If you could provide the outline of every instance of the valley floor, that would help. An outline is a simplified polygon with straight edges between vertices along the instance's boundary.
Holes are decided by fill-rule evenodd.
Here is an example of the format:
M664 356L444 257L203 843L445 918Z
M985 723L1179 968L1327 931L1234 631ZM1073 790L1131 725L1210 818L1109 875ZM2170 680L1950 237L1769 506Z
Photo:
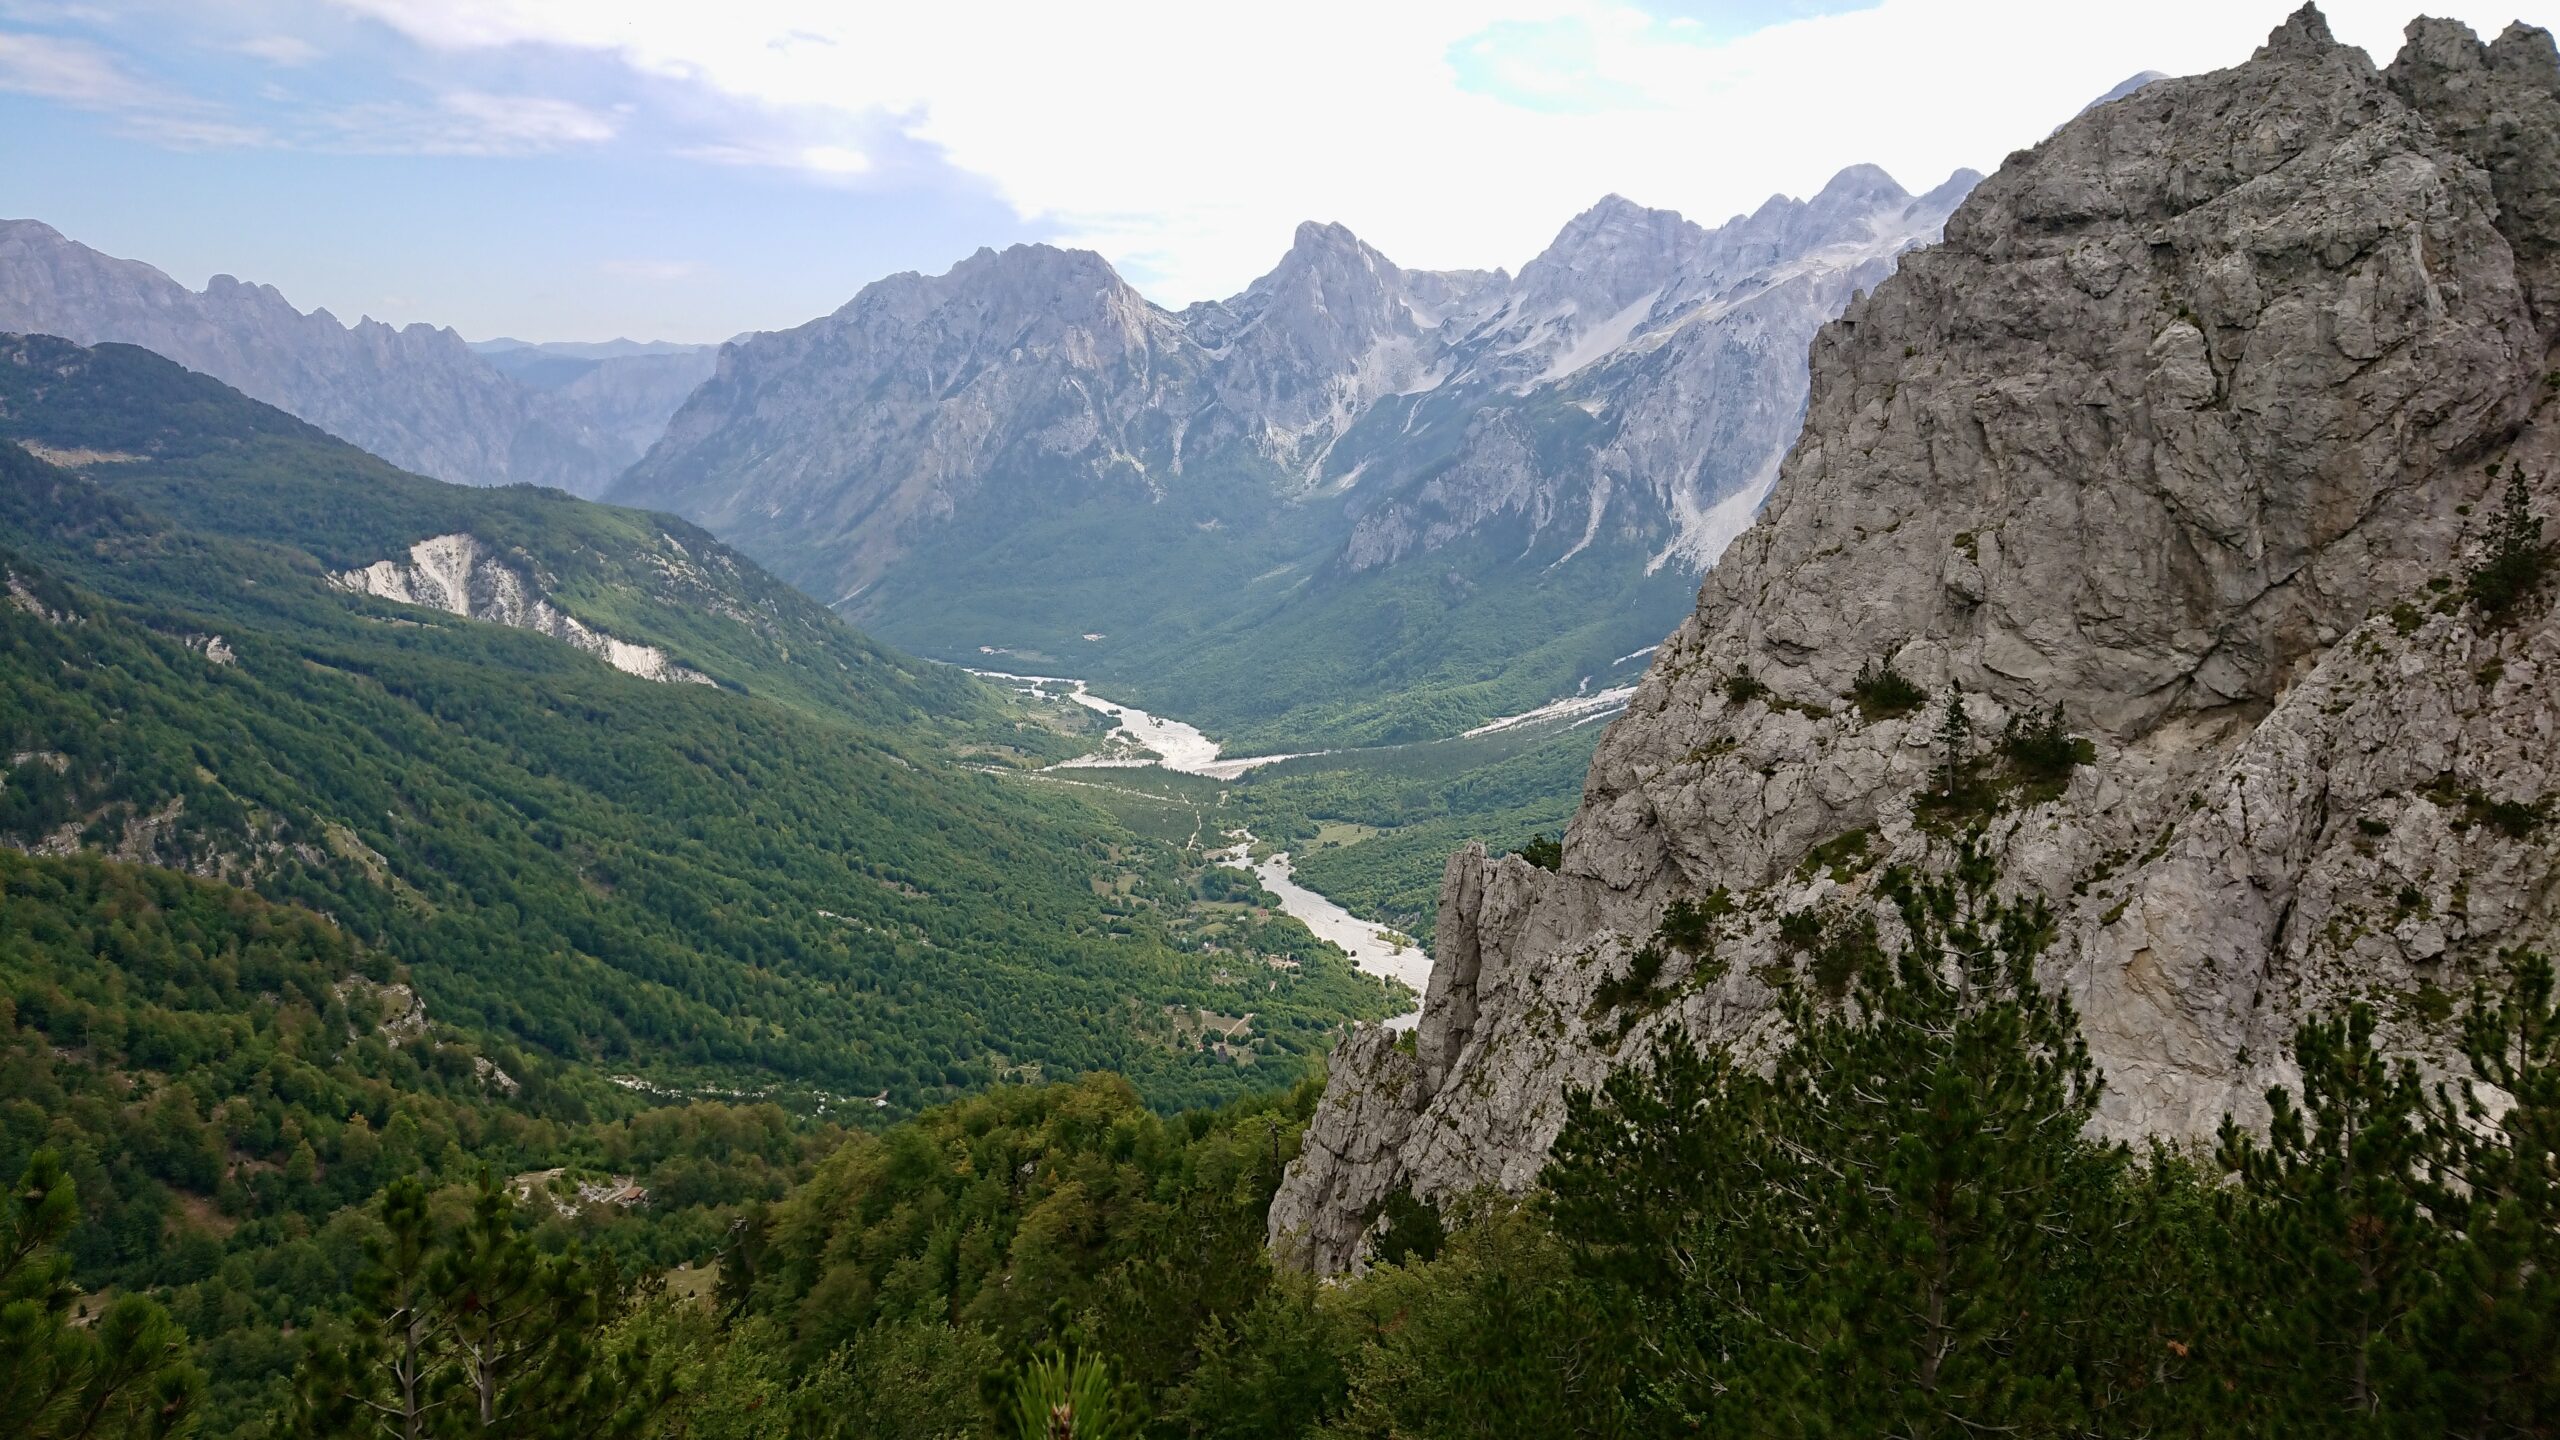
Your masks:
M1341 947L1362 970L1402 981L1418 993L1426 986L1439 885L1448 856L1473 839L1496 851L1516 848L1537 835L1559 835L1577 800L1597 736L1633 692L1629 686L1564 697L1444 739L1401 745L1227 757L1220 743L1191 724L1096 694L1084 680L980 673L1033 694L1070 701L1109 719L1114 727L1100 750L1035 771L1006 771L1016 780L1072 788L1134 830L1216 859L1222 845L1317 936Z

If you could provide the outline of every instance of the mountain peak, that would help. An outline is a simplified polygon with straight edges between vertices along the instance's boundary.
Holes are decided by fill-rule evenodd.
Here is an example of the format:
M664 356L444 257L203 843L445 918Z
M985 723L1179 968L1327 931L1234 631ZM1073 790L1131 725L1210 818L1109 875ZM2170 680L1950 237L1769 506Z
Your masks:
M997 250L983 246L949 270L942 280L957 284L1028 284L1038 286L1090 285L1103 290L1126 290L1126 283L1106 258L1092 250L1026 241Z
M1873 206L1904 202L1912 197L1887 171L1873 164L1860 163L1848 166L1836 173L1808 203L1817 208L1834 208L1847 205Z
M138 345L415 471L466 484L526 482L591 493L645 449L647 438L628 439L635 422L537 395L492 367L451 332L419 321L399 328L367 320L349 328L327 309L301 310L272 285L219 273L197 291L142 261L108 255L37 221L0 221L0 331L53 333L78 344Z
M2089 102L2079 113L2125 98L2158 81L2169 78L2164 72L2146 69L2133 74Z
M1688 223L1678 212L1643 205L1612 191L1568 222L1558 234L1559 244L1568 236L1589 235L1613 231L1630 231L1647 227L1679 226Z
M1950 174L1948 178L1919 198L1921 205L1940 210L1950 209L1985 179L1983 172L1967 167L1961 167Z
M1293 234L1292 251L1355 250L1368 248L1351 230L1337 222L1320 222L1309 220L1300 223Z
M2316 56L2340 48L2332 33L2324 15L2315 3L2305 3L2271 33L2266 43L2252 56L2253 60L2285 56Z

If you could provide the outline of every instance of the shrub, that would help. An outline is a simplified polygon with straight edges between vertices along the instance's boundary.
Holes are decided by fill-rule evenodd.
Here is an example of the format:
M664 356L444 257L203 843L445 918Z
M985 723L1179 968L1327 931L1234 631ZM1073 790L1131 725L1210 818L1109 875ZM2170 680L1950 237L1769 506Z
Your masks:
M1799 865L1798 874L1805 878L1811 878L1828 869L1835 880L1845 880L1869 868L1874 860L1868 855L1869 833L1863 826L1845 832L1809 851Z
M1928 701L1927 691L1902 675L1888 661L1879 667L1871 663L1863 663L1851 686L1851 697L1863 718L1871 722L1902 716L1916 711Z
M1704 954L1713 948L1713 921L1733 912L1734 905L1729 891L1720 887L1701 900L1675 899L1667 904L1655 940L1668 943L1679 950L1694 955Z
M1632 955L1626 974L1605 978L1594 993L1589 1012L1596 1016L1645 1000L1661 973L1668 956L1659 945L1649 942Z
M2057 795L2075 767L2095 761L2095 749L2088 740L2069 734L2059 703L2047 711L2013 716L2004 731L1999 748L2014 778L2033 789L2049 788Z
M1381 1208L1382 1228L1378 1231L1371 1257L1375 1263L1401 1265L1428 1262L1437 1258L1448 1233L1440 1206L1420 1197L1409 1186L1390 1195Z
M2491 626L2503 624L2515 618L2548 578L2552 565L2552 549L2542 541L2542 521L2530 513L2526 486L2520 470L2511 471L2501 510L2492 522L2488 552L2467 577L2466 594Z
M1723 681L1723 691L1728 703L1738 706L1747 704L1766 695L1768 687L1746 669L1737 668Z
M2484 825L2512 839L2526 839L2548 820L2548 801L2521 802L2493 800L2475 790L2464 797L2465 817L2473 823Z
M1539 832L1512 852L1534 866L1551 871L1560 869L1562 855L1561 842Z
M1799 953L1811 951L1820 943L1822 936L1822 922L1818 912L1810 908L1785 913L1780 919L1776 935L1782 947Z

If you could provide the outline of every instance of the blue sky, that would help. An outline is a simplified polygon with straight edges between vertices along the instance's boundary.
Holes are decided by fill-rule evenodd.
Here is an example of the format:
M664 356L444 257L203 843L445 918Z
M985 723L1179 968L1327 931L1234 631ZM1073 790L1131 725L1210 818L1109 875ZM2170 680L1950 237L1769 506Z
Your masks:
M1989 169L2133 70L2194 71L2241 60L2294 0L2161 0L2139 7L1963 0L1340 0L892 5L779 0L660 5L637 0L0 0L0 215L39 219L109 253L147 260L192 286L219 272L274 284L303 307L453 325L472 337L716 339L810 319L893 270L939 270L979 246L1045 239L1098 248L1154 299L1173 304L1233 292L1275 260L1299 219L1338 220L1411 266L1518 266L1573 214L1611 190L1713 223L1776 192L1807 194L1847 163L1879 162L1916 191L1963 164ZM2411 0L2344 0L2327 7L2340 35L2387 55ZM2503 24L2514 4L2455 9L2476 26Z

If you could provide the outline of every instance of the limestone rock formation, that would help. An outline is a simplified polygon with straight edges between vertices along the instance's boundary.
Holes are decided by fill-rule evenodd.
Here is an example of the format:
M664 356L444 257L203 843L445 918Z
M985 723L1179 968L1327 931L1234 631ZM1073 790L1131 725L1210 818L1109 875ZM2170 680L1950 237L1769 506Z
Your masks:
M1431 988L1412 1054L1363 1033L1338 1051L1328 1096L1272 1211L1273 1240L1322 1270L1349 1265L1385 1196L1532 1184L1574 1085L1590 1086L1672 1024L1748 1051L1766 1037L1772 981L1806 966L1805 935L1873 911L1884 867L1944 860L1950 841L1922 810L1945 709L1959 692L1984 767L2006 723L2055 707L2095 755L2057 786L2013 789L1986 829L2009 883L2058 907L2049 978L2072 994L2107 1082L2100 1123L2110 1134L2199 1137L2283 1078L2283 1044L2301 1016L2356 996L2376 999L2397 1044L2441 1055L2444 1005L2511 947L2560 935L2560 626L2548 597L2499 624L2465 597L2510 479L2524 476L2536 515L2560 502L2560 317L2550 300L2560 159L2560 72L2549 33L2517 25L2488 45L2452 23L2422 20L2384 73L2304 8L2236 69L2151 84L2087 112L1980 184L1944 229L1814 341L1808 416L1761 519L1731 547L1600 747L1556 873L1470 849L1449 863ZM1609 1008L1595 994L1656 931L1667 904L1725 890L1732 903L1704 957L1676 952L1642 1003ZM1860 668L1882 664L1929 689L1931 703L1901 714L1851 698Z
M329 577L341 589L543 634L597 657L621 671L652 681L712 684L710 677L673 660L659 647L622 640L599 631L558 608L523 572L470 534L453 534L427 538L412 545L407 563L389 559Z

